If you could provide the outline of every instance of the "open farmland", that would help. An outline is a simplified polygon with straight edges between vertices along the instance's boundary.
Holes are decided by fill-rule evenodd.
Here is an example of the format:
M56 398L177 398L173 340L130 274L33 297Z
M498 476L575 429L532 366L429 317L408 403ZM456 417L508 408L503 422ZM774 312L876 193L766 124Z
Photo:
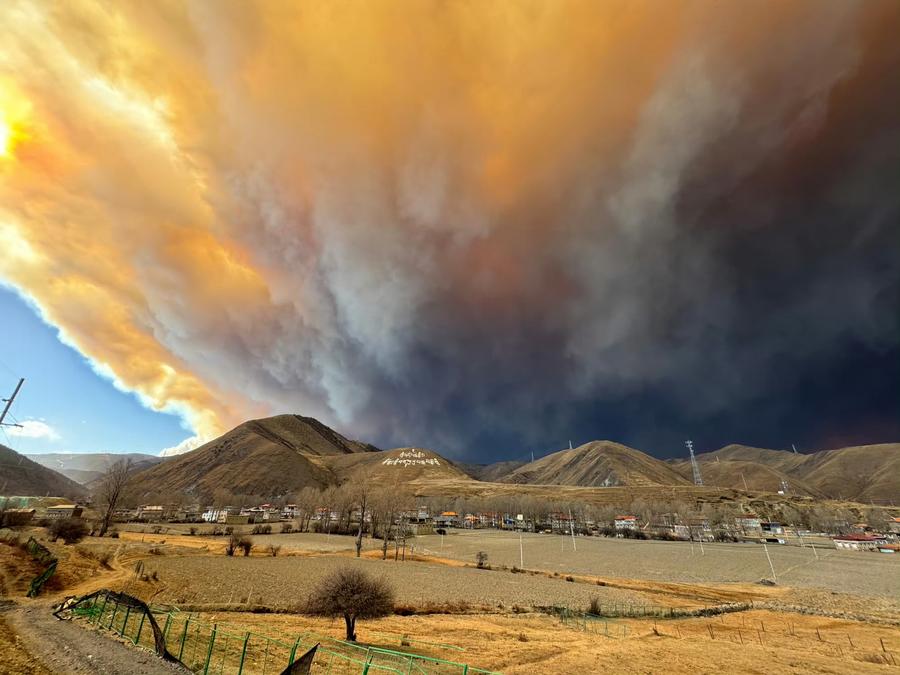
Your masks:
M751 583L772 576L763 546L755 543L727 544L703 543L703 554L698 543L631 540L599 537L576 537L574 546L571 538L557 535L523 534L522 550L525 568L598 576L692 583ZM795 546L769 545L768 550L774 565L779 585L823 589L837 592L896 598L900 595L900 561L897 556L819 548L817 560L811 549ZM472 562L477 551L486 551L491 565L520 565L520 539L517 533L490 530L451 530L447 536L432 535L416 538L416 550L426 550L442 557Z
M230 557L223 556L159 556L145 561L145 573L156 573L167 588L159 597L160 601L195 605L247 603L282 609L295 609L323 577L339 565L357 566L376 576L383 577L394 587L399 605L418 607L464 604L489 609L558 605L566 605L582 609L587 606L592 597L598 597L605 603L644 603L652 602L640 593L566 581L562 579L408 561L400 562L327 556L253 557Z

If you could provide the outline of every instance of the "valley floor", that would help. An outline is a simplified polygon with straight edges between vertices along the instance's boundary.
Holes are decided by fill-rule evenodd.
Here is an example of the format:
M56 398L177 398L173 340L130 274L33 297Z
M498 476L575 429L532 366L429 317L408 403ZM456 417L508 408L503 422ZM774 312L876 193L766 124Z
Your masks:
M0 672L80 672L75 665L98 659L91 672L174 672L155 657L74 622L59 622L50 615L50 601L105 586L178 607L208 622L289 641L305 631L340 639L344 624L295 613L316 580L337 565L358 565L390 581L403 614L359 623L360 641L509 673L581 673L608 670L627 673L895 672L900 659L900 560L888 555L818 550L820 558L798 547L769 547L780 579L777 587L753 583L766 575L756 559L764 554L757 545L705 545L702 553L686 544L576 538L574 551L571 538L541 535L519 536L492 531L417 538L407 549L408 561L380 560L380 541L366 541L363 559L354 558L352 537L299 534L257 536L251 557L225 557L223 539L173 531L122 532L119 539L87 539L73 547L46 543L61 560L58 585L39 601L23 598L28 562L16 561L14 548L0 546L0 560L10 572L0 589L16 603L0 613L0 651L12 655L0 665ZM612 619L567 622L547 613L554 604L584 611L592 600L613 608L668 607L685 610L730 603L745 603L753 608L709 617ZM473 552L485 550L491 570L475 569ZM282 547L277 558L266 554L269 542ZM527 572L512 571L523 557Z

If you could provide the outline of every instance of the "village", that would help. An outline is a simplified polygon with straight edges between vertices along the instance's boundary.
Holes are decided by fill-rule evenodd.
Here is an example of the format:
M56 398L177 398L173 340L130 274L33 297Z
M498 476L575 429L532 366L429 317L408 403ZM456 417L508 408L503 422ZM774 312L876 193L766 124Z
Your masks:
M847 550L870 550L888 554L900 552L900 516L882 516L881 522L871 524L836 515L811 530L808 518L785 522L765 518L745 508L731 518L720 508L703 507L700 512L685 515L676 511L657 512L642 505L643 515L613 512L609 509L571 508L530 508L528 514L516 511L449 509L434 507L440 500L431 499L417 506L403 508L400 501L379 510L374 499L367 504L350 503L332 490L329 507L312 498L301 504L285 501L281 504L266 503L240 506L209 506L174 504L145 504L114 510L113 521L124 524L213 526L204 532L200 527L190 527L190 531L200 534L228 534L237 526L253 526L252 534L311 532L334 534L354 534L362 532L383 538L385 518L392 522L388 537L402 539L429 534L445 534L451 530L489 530L516 531L577 537L592 536L673 541L720 542L746 541L771 544L828 545ZM46 505L47 500L10 497L0 505L0 516L6 525L27 525L33 522L89 518L92 514L91 504L59 503ZM38 505L11 507L7 505L37 500Z

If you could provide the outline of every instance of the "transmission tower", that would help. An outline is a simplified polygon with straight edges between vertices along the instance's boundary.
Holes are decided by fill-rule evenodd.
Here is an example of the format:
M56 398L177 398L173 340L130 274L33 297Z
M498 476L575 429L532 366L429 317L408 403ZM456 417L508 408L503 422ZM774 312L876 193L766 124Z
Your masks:
M14 426L19 427L22 425L16 424L10 424L8 423L4 424L4 420L11 406L24 382L24 378L21 377L10 398L1 400L6 403L0 415L0 426Z
M693 474L693 478L695 485L703 485L703 482L699 466L696 460L693 449L693 442L688 439L685 443L689 451Z

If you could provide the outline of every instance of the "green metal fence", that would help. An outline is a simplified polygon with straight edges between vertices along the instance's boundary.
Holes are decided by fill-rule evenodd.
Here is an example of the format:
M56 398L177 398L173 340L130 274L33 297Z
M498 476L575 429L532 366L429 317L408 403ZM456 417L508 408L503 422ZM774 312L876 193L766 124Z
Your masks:
M281 672L314 645L319 644L311 672L316 674L355 675L446 675L490 674L492 672L460 663L427 656L356 644L310 633L304 633L286 640L241 630L223 623L213 624L203 621L191 613L175 611L153 611L154 617L162 628L167 649L194 673L230 675L273 675ZM96 596L90 606L77 608L73 611L95 626L115 633L146 649L155 650L154 638L144 613L119 603L110 595Z
M26 549L33 559L48 566L31 581L27 597L34 597L38 595L43 586L54 574L56 570L58 561L49 550L38 542L31 536L26 545Z

